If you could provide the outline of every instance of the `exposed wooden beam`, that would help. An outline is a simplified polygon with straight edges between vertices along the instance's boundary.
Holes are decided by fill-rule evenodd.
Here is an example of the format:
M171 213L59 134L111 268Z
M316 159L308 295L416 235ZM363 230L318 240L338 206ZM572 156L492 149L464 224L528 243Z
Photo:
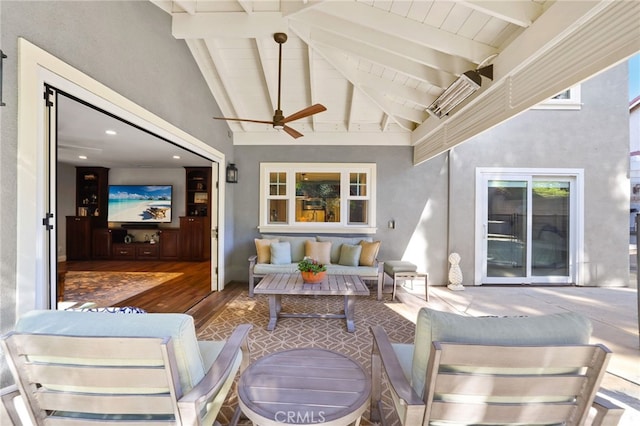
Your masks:
M543 5L530 1L502 1L456 0L468 7L499 19L516 25L525 28L529 27L543 12Z
M181 8L190 15L195 15L196 13L197 5L197 1L195 0L173 0L173 3Z
M249 14L242 12L202 12L195 15L181 14L173 14L172 25L172 35L178 39L227 38L257 38L271 36L277 32L288 32L288 20L282 17L281 12L264 12Z
M350 21L376 31L414 42L448 54L455 55L477 64L481 63L488 57L499 52L494 47L442 30L424 25L417 21L376 8L360 2L345 2L339 1L326 3L319 6L322 11L338 17L348 16Z
M253 1L245 0L237 0L237 1L244 11L248 14L252 14L253 12Z
M400 56L365 43L343 38L338 35L328 32L316 27L311 29L311 42L314 46L323 45L336 50L346 51L351 54L396 71L415 79L444 89L450 85L456 78L456 76L443 71L431 68Z
M355 42L367 45L378 50L382 50L410 61L424 65L430 68L444 71L452 75L458 76L465 72L475 68L476 64L462 58L443 53L420 44L385 33L374 31L367 27L353 23L346 19L315 10L311 10L296 17L298 21L303 22L307 25L319 28Z

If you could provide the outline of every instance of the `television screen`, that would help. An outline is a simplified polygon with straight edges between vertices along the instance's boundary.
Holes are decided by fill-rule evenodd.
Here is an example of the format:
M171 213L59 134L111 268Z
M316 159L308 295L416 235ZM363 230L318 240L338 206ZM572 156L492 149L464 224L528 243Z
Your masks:
M110 185L108 196L108 208L107 221L112 222L145 223L166 223L171 222L172 192L172 185Z

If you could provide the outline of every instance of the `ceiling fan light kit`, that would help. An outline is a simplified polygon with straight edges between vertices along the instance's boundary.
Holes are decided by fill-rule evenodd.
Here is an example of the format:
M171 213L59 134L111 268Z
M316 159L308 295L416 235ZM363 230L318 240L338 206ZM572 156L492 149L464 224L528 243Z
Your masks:
M480 88L482 83L483 76L493 81L493 64L488 66L465 72L448 87L444 91L427 109L429 113L439 118L446 115Z
M284 33L274 33L274 40L279 46L278 79L278 89L277 108L275 109L273 119L270 121L239 118L213 117L215 119L231 121L237 121L257 123L270 124L277 130L283 130L292 137L296 139L303 136L300 132L286 125L289 122L308 117L317 113L325 111L327 108L320 104L314 104L286 117L284 115L280 105L281 95L282 61L282 46L287 40L287 35Z

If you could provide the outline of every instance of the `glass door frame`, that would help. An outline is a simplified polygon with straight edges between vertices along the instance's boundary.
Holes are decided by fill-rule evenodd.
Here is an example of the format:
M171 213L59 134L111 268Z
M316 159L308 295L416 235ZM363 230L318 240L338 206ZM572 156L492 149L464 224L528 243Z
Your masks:
M475 274L474 281L475 285L490 284L558 284L562 285L571 284L582 285L582 274L579 265L583 265L584 219L584 169L553 169L531 168L476 168L476 203ZM526 273L524 277L487 277L488 203L488 183L492 180L500 180L527 181L527 250ZM532 276L531 258L532 208L532 182L541 181L556 180L570 182L569 208L569 276Z

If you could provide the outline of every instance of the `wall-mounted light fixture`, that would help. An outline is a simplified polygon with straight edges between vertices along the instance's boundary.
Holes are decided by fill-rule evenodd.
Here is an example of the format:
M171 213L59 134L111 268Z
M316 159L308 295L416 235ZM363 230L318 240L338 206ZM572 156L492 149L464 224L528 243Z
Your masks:
M2 92L3 82L3 60L8 57L0 50L0 106L3 106L7 105L3 102Z
M481 86L482 80L482 76L493 80L493 64L488 66L465 72L455 81L448 87L444 91L427 109L428 112L439 118L447 114L462 102L478 90Z
M229 163L227 167L226 168L226 182L229 183L237 183L238 181L238 170L235 165L234 163Z

